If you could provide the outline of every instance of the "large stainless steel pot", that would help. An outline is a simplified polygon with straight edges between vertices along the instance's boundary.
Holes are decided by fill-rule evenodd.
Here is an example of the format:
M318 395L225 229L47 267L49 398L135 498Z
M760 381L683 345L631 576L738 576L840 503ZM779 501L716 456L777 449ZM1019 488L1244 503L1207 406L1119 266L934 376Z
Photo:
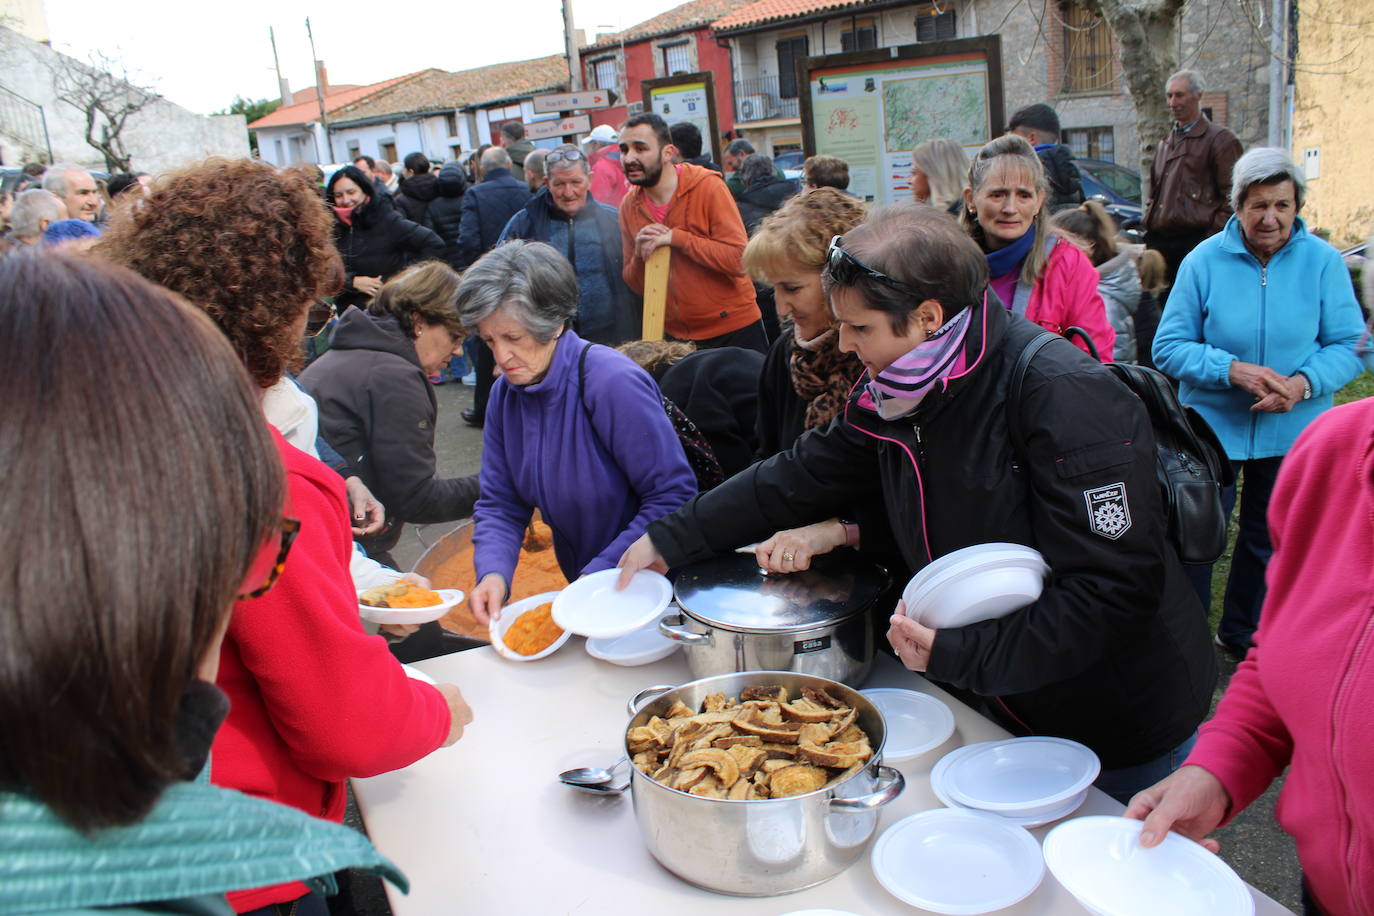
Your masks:
M675 601L682 614L659 622L660 633L683 644L685 657L693 678L755 670L791 670L858 686L866 678L874 656L874 635L867 614L890 580L885 570L847 550L832 556L818 558L812 569L787 575L764 575L752 555L732 554L691 565L679 572L674 584Z
M857 724L868 733L874 754L868 765L838 784L808 794L779 799L743 801L699 797L667 788L632 766L631 789L637 821L648 850L665 868L688 882L713 891L741 896L768 896L800 890L829 880L861 857L877 827L880 808L899 796L905 784L898 770L880 764L887 726L875 705L857 691L827 679L784 671L757 671L699 679L675 688L651 687L631 700L632 715L626 731L662 714L677 699L695 709L712 692L735 696L746 686L786 686L795 697L802 686L819 687L858 710Z

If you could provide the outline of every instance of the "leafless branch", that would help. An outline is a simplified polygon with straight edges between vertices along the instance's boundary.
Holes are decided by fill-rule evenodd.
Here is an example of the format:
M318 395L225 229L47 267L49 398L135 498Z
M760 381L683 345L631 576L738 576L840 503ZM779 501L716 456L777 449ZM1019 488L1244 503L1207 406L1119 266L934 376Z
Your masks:
M131 158L121 137L129 118L158 100L160 96L150 87L137 85L122 62L101 52L93 52L87 63L62 54L56 56L51 67L58 98L81 111L84 117L86 142L104 156L108 168L112 171L129 171Z

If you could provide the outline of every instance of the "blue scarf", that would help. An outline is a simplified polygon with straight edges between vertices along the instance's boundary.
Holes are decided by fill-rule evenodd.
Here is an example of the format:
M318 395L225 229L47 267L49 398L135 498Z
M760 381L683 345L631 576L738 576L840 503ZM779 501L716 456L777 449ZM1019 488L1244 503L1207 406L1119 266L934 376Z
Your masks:
M1033 222L1031 226L1018 240L998 250L990 251L985 254L988 264L989 276L994 278L1003 276L1017 269L1029 253L1034 242L1036 228Z

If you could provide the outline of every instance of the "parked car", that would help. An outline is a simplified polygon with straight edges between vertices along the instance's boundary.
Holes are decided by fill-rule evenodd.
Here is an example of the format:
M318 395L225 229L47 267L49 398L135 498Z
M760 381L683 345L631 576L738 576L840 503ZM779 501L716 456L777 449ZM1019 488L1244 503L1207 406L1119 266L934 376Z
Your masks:
M789 150L777 154L774 158L775 165L784 172L786 178L799 181L803 176L802 168L806 157L804 152L800 150Z
M1143 241L1143 227L1142 182L1140 174L1115 163L1094 159L1075 157L1074 162L1078 169L1085 198L1098 200L1113 217L1123 233L1138 241Z

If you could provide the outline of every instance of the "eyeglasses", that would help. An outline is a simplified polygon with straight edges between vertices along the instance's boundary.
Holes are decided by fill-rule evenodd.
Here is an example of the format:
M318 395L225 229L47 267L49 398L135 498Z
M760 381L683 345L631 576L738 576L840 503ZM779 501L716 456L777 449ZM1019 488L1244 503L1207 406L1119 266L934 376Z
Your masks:
M315 337L325 330L337 315L337 308L333 303L318 298L309 308L305 333L306 339Z
M842 248L843 236L835 235L831 240L826 257L826 271L833 282L845 286L853 286L861 277L880 282L898 291L914 296L918 295L913 288L902 282L869 267Z
M282 517L279 524L280 532L280 546L274 562L263 578L257 569L258 565L256 561L245 578L245 583L260 581L259 585L251 590L237 594L235 600L249 600L261 597L271 590L283 571L292 545L300 529L301 523L297 519Z
M586 157L579 149L570 149L568 150L555 150L547 154L544 160L546 168L554 163L562 161L571 163L586 159Z

